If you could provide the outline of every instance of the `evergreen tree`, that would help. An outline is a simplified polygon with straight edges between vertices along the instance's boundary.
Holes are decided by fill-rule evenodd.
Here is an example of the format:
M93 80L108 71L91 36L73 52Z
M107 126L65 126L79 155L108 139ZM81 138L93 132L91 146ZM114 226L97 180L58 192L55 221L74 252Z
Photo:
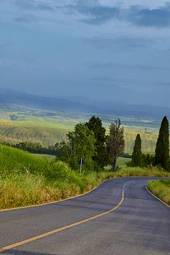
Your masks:
M88 128L92 131L93 131L96 141L95 145L96 147L96 154L93 159L95 162L97 167L99 167L103 168L106 164L106 151L105 147L106 137L105 135L106 131L104 127L102 125L102 120L98 117L92 116L87 124L86 124Z
M162 121L161 126L159 132L159 134L156 146L155 155L155 165L159 165L165 169L168 169L169 153L169 123L167 117L165 116Z
M121 125L121 121L118 119L110 125L110 133L107 139L107 148L108 164L109 162L112 166L112 169L115 170L116 168L117 159L120 155L120 154L124 152L124 147L125 143L124 138L124 130L122 126Z
M132 157L132 166L142 166L142 158L141 143L142 145L140 134L137 134L135 141L133 152Z

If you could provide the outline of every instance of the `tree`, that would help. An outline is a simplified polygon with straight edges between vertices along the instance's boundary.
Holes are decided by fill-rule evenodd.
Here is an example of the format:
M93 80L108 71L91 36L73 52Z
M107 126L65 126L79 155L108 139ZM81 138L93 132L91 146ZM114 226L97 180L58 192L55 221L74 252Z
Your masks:
M132 166L142 166L142 156L141 143L141 139L140 134L137 134L135 141L134 147L132 155Z
M94 133L90 130L88 128L85 124L77 124L75 127L74 131L67 134L67 142L64 142L57 145L57 149L59 157L63 160L70 164L72 168L76 169L80 169L81 172L82 169L93 169L94 165L93 158L95 155L95 138Z
M67 142L63 141L59 143L56 143L55 145L56 153L56 157L63 161L68 162L66 163L70 163L71 159L71 151L70 144Z
M155 165L159 165L165 169L168 169L169 153L169 123L167 117L165 116L162 121L161 126L159 132L158 141L157 139L155 154Z
M117 159L120 155L120 154L124 152L124 147L125 143L124 138L124 130L122 126L121 127L121 122L119 119L110 125L110 133L108 137L107 138L107 148L108 158L108 162L110 162L112 166L113 171L114 170L116 169L116 165Z
M142 166L149 167L147 166L152 167L154 163L154 156L150 154L143 154L142 157Z
M87 127L92 131L93 131L96 141L95 145L96 147L96 154L93 159L95 162L97 167L99 167L103 168L106 164L106 149L105 145L106 139L106 134L105 136L106 131L104 127L102 125L102 120L98 117L92 116L89 121L89 122L86 123Z

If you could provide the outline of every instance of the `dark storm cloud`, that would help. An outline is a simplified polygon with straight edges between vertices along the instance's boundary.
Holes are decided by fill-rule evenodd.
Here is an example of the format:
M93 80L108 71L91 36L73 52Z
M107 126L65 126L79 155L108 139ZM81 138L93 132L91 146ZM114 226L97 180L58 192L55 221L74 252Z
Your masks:
M170 6L168 3L167 5L158 9L141 9L138 7L132 7L129 12L128 16L128 20L134 24L138 25L139 26L158 27L166 27L170 26Z
M88 24L93 24L95 25L102 24L111 19L118 17L119 13L119 8L117 7L103 6L97 1L99 0L79 0L73 5L68 6L66 7L71 9L69 10L76 11L85 17L86 18L81 18L81 21Z
M46 4L39 1L31 0L27 1L29 0L15 0L15 4L19 7L24 9L25 10L29 10L27 9L34 10L50 11L53 11L54 9L48 2L48 0Z
M94 1L90 0L92 1L78 0L75 5L70 6L70 8L74 9L76 11L85 16L85 18L82 18L81 21L90 24L95 25L102 24L112 19L116 19L120 21L130 22L131 23L138 26L159 27L165 27L170 26L170 4L166 4L165 6L155 9L151 9L143 8L140 6L132 6L127 9L122 9L121 7L117 6L105 6L100 4L97 0Z
M126 102L133 102L166 105L170 105L169 97L170 91L170 78L169 74L170 64L170 28L169 24L170 10L170 5L166 4L164 0L147 0L135 0L40 0L0 0L1 17L0 18L1 28L0 51L0 74L2 86L46 95L70 97L84 97L96 100L122 100Z
M60 8L63 12L68 14L76 12L81 15L80 20L81 22L93 25L100 25L111 20L116 20L125 22L130 23L137 26L150 27L155 27L159 28L164 27L170 27L170 4L167 4L161 7L156 7L152 9L142 7L141 5L132 5L127 8L126 9L115 4L115 6L101 4L98 0L77 0L72 2L72 4L68 4L63 0L62 4L54 1L52 2L47 1L23 0L15 0L15 4L20 8L26 11L32 10L33 11L54 11ZM23 19L24 23L26 21Z
M15 21L19 23L34 23L39 22L40 18L36 14L37 11L44 11L51 12L55 10L55 7L50 5L48 2L46 3L40 1L30 0L29 1L25 0L15 0L15 5L20 9L22 9L21 14L15 17L14 20ZM23 10L24 12L23 14L22 12Z

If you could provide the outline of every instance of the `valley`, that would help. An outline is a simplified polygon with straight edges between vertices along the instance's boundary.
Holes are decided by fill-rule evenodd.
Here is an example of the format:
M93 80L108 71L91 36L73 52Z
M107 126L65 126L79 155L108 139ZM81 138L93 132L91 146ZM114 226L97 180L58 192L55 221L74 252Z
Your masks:
M7 143L14 144L22 142L27 142L40 143L41 145L46 147L55 145L56 143L66 139L66 134L73 129L76 124L80 122L85 122L92 115L89 113L59 112L46 110L42 110L35 108L27 108L21 111L21 106L17 107L17 111L12 109L6 108L5 107L0 109L0 141ZM120 117L125 130L124 134L125 136L125 153L132 153L133 144L136 134L140 132L143 142L143 149L145 153L154 153L154 149L157 137L158 131L158 121L151 119L138 119L134 117L127 117L124 116ZM107 130L109 126L109 122L117 118L117 115L107 114L100 114L105 126Z

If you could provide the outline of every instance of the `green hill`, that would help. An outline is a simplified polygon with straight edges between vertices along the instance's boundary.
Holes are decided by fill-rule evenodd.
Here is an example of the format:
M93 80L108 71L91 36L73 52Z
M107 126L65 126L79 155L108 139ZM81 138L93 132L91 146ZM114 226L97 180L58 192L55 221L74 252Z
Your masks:
M0 120L0 141L9 143L14 144L21 142L26 142L24 141L35 143L39 143L46 147L53 145L65 139L67 132L73 129L74 125L79 121L77 120L72 120L68 119L64 120L53 120L50 118L32 118L34 119L19 120L15 121L7 120ZM153 129L140 128L130 127L125 127L125 153L132 153L135 138L137 133L140 133L142 138L142 145L143 152L148 153L154 153L157 136L157 130Z
M13 148L4 145L0 145L0 209L5 208L10 208L35 204L39 204L62 199L82 193L91 189L106 179L125 176L169 176L169 173L160 169L152 168L131 168L126 166L125 160L120 159L118 162L120 170L114 172L106 170L96 172L90 170L81 174L78 172L70 169L68 165L53 158L32 155L32 154Z
M57 200L81 193L88 190L98 184L98 180L96 175L88 174L82 176L78 173L70 169L65 163L44 157L36 157L26 152L6 146L0 144L0 208L6 208L27 205L33 204L37 204L49 201Z

